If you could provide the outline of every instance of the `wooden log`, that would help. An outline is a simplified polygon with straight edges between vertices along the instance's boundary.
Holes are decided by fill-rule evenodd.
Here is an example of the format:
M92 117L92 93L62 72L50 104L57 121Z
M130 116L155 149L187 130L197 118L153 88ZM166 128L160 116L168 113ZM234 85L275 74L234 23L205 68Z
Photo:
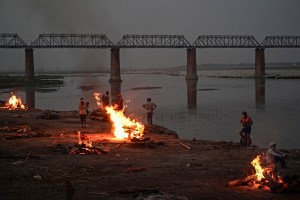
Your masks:
M251 175L241 179L231 181L227 183L227 186L239 186L244 184L250 181L253 181L256 177L256 175L254 174L252 175Z
M186 149L191 150L191 146L190 148L189 146L184 144L181 142L178 143L180 144L186 148Z

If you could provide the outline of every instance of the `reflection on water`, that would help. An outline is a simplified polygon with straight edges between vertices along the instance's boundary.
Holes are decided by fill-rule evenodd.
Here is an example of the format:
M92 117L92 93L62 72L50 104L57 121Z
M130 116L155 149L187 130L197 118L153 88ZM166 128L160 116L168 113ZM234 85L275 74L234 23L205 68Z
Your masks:
M187 86L187 96L188 108L196 108L197 106L197 86L198 80L186 80Z
M25 87L25 91L26 97L25 101L28 108L35 108L35 92L34 88L29 87Z
M264 105L265 103L265 78L255 78L255 95L256 103L259 107L259 105Z
M122 93L124 104L128 105L125 112L129 115L133 115L144 123L146 122L146 114L142 106L149 96L158 106L153 115L154 123L177 131L180 137L190 139L194 138L214 140L239 141L238 133L241 127L239 121L242 111L247 111L254 121L251 137L255 145L266 148L270 141L277 141L279 148L300 148L299 144L300 136L299 132L300 120L298 116L300 112L300 79L261 79L217 78L199 77L199 81L186 81L184 76L173 76L162 74L122 74L122 82L109 83L109 74L83 74L74 76L69 75L64 78L65 85L48 92L37 90L23 89L19 91L13 90L22 98L26 98L26 103L33 107L44 109L65 110L77 110L78 100L83 97L90 102L91 109L98 108L93 96L93 92L104 92L110 89L111 100L114 101L118 92ZM0 90L0 100L5 100L10 94L10 90ZM135 90L131 88L148 88Z

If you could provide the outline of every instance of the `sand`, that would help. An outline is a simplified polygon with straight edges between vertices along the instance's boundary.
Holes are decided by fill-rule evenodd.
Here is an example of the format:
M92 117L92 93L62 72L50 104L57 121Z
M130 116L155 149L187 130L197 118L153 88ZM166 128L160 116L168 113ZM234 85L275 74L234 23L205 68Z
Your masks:
M0 109L0 168L1 172L0 187L0 198L5 200L14 199L87 199L91 200L98 199L196 199L300 199L300 192L274 193L264 190L251 188L247 186L239 187L230 187L225 185L230 181L242 178L254 173L254 169L250 163L256 155L262 155L267 151L256 146L242 147L236 142L208 141L197 138L189 140L177 138L171 127L162 127L156 126L146 127L145 138L150 138L152 143L133 144L129 141L118 141L113 139L110 122L88 120L86 128L81 128L77 111L64 112L54 111L50 113L60 119L40 119L45 111L41 110L21 111L9 111L5 109ZM78 143L78 131L88 136L92 141L94 146L105 150L108 154L96 155L70 155L68 150ZM281 175L300 175L300 150L294 149L292 150L282 150L288 155L287 162L288 169L280 169Z

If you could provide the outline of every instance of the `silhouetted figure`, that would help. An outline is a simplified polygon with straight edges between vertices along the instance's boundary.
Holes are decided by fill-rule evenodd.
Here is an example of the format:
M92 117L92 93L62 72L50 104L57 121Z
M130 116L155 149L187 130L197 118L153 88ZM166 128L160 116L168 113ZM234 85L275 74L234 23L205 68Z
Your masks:
M124 107L123 103L123 99L120 93L119 92L117 96L116 109L118 110L122 110Z
M80 121L82 126L83 127L81 128L86 127L86 122L87 110L87 106L86 108L87 104L85 102L83 98L80 99L79 107L79 111Z
M250 136L251 132L251 127L253 123L253 122L250 116L248 116L247 112L244 111L242 114L242 116L240 120L240 124L241 123L243 127L239 133L241 137L241 144L245 146L250 146L252 141L251 140Z
M102 100L101 98L104 107L109 106L109 91L105 91L107 92L102 96Z
M148 125L152 125L153 123L152 124L153 111L156 109L157 105L151 101L151 98L147 98L147 103L142 106L146 109L147 115L147 121Z

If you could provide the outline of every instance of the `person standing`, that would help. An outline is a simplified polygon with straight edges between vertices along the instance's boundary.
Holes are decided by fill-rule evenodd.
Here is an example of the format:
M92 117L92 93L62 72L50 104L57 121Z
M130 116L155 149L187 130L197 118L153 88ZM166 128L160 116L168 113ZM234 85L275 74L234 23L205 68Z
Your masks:
M269 165L270 164L274 165L279 162L281 166L281 168L286 168L286 164L284 158L286 157L286 153L285 155L284 153L277 150L276 149L276 144L275 142L271 142L269 145L270 148L267 150L266 157L266 161Z
M147 121L148 125L153 125L152 119L153 115L153 111L156 109L157 105L151 101L151 98L147 98L147 103L142 106L146 109L147 117Z
M123 110L123 108L124 108L122 95L119 93L118 92L116 106L116 110Z
M86 127L86 123L87 109L87 105L84 100L83 98L80 99L79 108L79 112L80 120L82 128Z
M109 106L109 91L106 91L105 95L104 93L103 95L101 100L102 100L103 105L104 109L106 106Z
M252 118L249 116L248 116L247 112L244 111L240 120L240 124L241 123L243 127L239 133L241 137L241 144L245 146L250 146L251 144L251 140L250 136L253 123Z

